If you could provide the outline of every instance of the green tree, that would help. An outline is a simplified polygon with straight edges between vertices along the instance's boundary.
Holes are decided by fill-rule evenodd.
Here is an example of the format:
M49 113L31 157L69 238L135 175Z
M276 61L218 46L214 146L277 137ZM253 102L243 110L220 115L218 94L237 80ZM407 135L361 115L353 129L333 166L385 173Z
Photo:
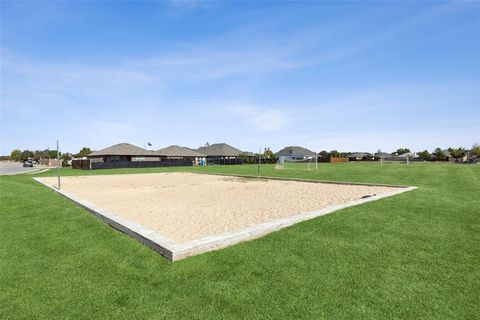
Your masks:
M34 152L34 159L38 161L39 160L44 158L45 156L46 155L42 152L37 150L37 151Z
M474 156L476 157L480 157L480 145L477 143L475 143L472 147L471 151Z
M448 150L453 158L455 158L456 162L458 162L458 159L463 157L465 154L465 149L460 147L461 148L449 148Z
M318 154L320 159L329 159L330 157L330 153L328 151L324 150L320 151Z
M424 150L424 151L418 153L419 157L424 160L426 160L424 161L430 160L430 156L431 156L428 150Z
M253 155L251 153L243 152L241 154L240 152L239 158L243 160L245 164L259 163L258 162L258 158L259 154L257 153Z
M90 148L86 147L84 147L79 151L80 152L76 154L75 157L82 158L80 157L85 157L90 153L92 152Z
M21 160L22 152L18 149L14 149L11 153L11 155L10 156L13 161L19 161Z
M330 157L334 158L338 158L343 156L344 155L340 152L336 150L332 150L331 152L330 150Z
M24 161L29 160L27 159L32 158L34 157L34 153L32 151L28 150L24 150L21 154L21 160Z
M276 156L275 155L270 149L271 148L266 148L262 156L265 159L269 159L276 160Z
M398 149L397 149L396 153L398 154L396 155L401 155L406 153L410 153L411 152L410 149L406 148L400 148Z
M48 153L47 154L49 159L56 159L57 157L57 151L55 150L48 150ZM59 151L59 156L61 156L61 154Z
M67 167L70 166L69 161L70 160L72 159L72 155L69 153L65 153L61 156L62 161L62 165L63 167Z
M436 161L445 161L446 159L446 157L444 153L441 148L436 148L432 153L433 156Z

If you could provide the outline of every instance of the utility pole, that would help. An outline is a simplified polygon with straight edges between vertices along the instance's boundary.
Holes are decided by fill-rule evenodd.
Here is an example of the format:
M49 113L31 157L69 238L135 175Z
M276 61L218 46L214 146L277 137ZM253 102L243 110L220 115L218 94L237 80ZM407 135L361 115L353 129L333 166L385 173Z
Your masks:
M58 183L58 187L59 191L61 189L60 174L60 168L59 163L60 159L59 152L59 142L57 139L57 171Z

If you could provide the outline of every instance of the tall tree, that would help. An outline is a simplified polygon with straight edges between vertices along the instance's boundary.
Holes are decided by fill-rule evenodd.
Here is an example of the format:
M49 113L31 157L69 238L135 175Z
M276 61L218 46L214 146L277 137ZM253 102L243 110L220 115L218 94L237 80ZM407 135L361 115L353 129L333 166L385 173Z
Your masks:
M82 158L80 157L85 157L90 153L92 152L90 148L86 147L84 147L79 151L80 152L76 154L75 157Z
M406 153L410 153L411 152L410 149L406 148L400 148L398 149L397 149L396 153L398 154L396 155L401 155Z
M34 159L38 161L39 160L45 158L45 153L41 151L38 151L38 150L34 152Z
M330 157L330 153L328 151L324 150L323 150L318 153L320 158L323 159L328 159Z
M480 144L476 143L472 146L472 147L471 151L474 156L476 157L480 157Z
M424 161L430 160L430 154L428 150L425 150L419 153L418 154L421 159L426 160Z
M449 148L448 150L453 158L455 158L456 162L458 162L458 159L463 157L465 154L465 149L460 147L461 148Z
M336 150L332 150L331 152L330 150L330 157L334 158L338 158L343 156L341 152L340 154L340 152Z
M434 155L435 160L440 161L445 161L446 159L445 153L443 152L441 148L436 148L432 153L433 157Z
M28 150L24 150L21 154L21 160L25 161L29 159L29 158L33 158L34 157L34 153L32 151Z
M10 156L13 161L19 161L21 160L22 152L18 149L14 149L11 153L11 155Z
M271 159L275 160L275 154L269 149L271 148L266 148L264 151L263 155L261 156L265 159Z
M70 166L69 161L70 159L71 161L72 155L69 153L63 153L60 158L62 159L62 165L63 167L67 167Z
M56 159L57 157L57 151L55 150L49 150L48 153L48 158L51 159ZM59 155L61 156L61 154L59 151Z

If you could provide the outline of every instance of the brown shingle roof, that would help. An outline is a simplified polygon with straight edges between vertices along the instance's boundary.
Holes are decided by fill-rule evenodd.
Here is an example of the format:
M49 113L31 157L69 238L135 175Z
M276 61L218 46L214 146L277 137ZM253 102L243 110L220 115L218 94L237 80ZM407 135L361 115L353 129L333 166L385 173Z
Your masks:
M171 145L173 146L166 147L153 152L154 154L159 156L174 157L204 157L205 155L201 153L186 147L176 146L178 145Z
M136 156L153 156L152 151L149 151L131 144L125 143L121 143L96 151L94 151L87 155L87 157L96 157L113 155Z
M231 146L225 143L216 143L218 144L213 144L211 145L198 148L197 151L207 156L222 156L235 157L239 156L242 152L242 151Z
M357 153L353 153L346 156L348 158L359 158L370 157L373 155L367 152L355 152Z
M317 154L316 153L308 149L298 146L289 146L282 149L276 153L276 156L314 156Z

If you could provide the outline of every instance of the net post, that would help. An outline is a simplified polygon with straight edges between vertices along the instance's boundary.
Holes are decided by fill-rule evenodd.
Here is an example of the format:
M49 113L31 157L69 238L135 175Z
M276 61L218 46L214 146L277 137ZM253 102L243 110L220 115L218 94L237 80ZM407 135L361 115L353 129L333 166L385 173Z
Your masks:
M58 140L56 141L57 147L57 173L58 183L58 187L59 191L61 188L60 173L59 160L60 162L59 151L59 142Z
M259 160L257 170L257 176L260 176L260 172L261 160L261 147L259 150Z

